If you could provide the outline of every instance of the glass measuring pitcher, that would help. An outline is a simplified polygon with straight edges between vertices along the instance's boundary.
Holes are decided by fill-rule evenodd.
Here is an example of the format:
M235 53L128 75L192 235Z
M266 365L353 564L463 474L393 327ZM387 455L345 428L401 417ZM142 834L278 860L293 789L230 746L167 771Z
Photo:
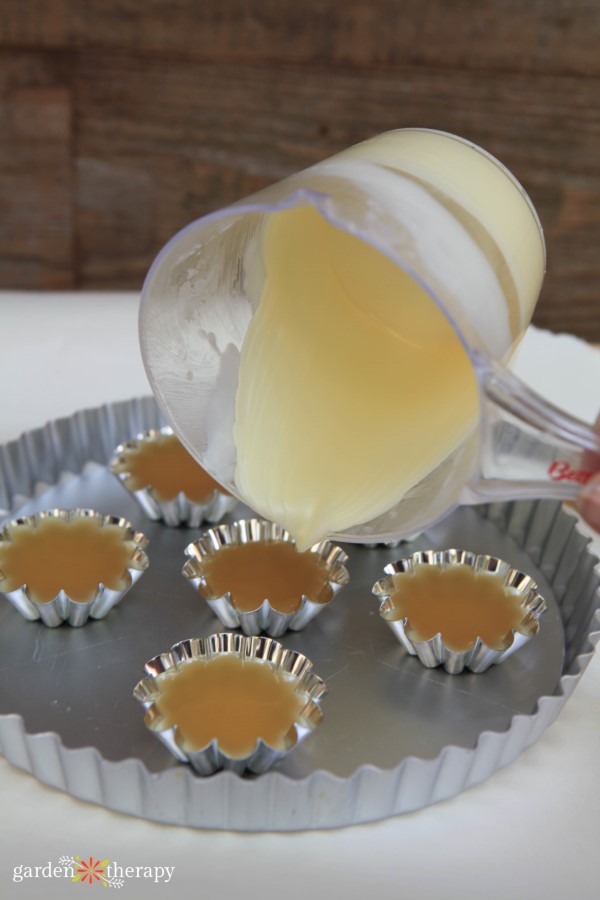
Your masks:
M165 246L151 267L142 292L140 331L142 355L154 393L172 427L190 451L216 479L261 514L285 526L305 547L327 534L346 540L390 541L432 525L459 504L528 497L573 497L589 475L584 452L600 452L600 439L588 425L549 405L503 367L531 318L544 275L545 251L542 229L532 203L511 173L487 152L454 135L422 129L406 129L377 136L186 227Z

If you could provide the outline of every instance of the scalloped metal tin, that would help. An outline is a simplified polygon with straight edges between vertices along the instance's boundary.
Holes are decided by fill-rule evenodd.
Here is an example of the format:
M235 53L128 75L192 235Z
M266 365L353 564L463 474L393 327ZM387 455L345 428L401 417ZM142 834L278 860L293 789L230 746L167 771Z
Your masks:
M82 743L71 730L26 727L23 708L9 703L0 715L0 749L10 764L31 773L41 782L83 800L122 813L159 822L197 828L248 831L289 831L343 827L407 813L450 798L483 781L512 762L527 748L535 744L558 716L586 670L600 636L600 568L597 554L588 550L590 540L557 502L531 500L512 503L497 503L465 511L475 523L475 535L492 528L504 544L526 555L551 589L564 634L564 653L559 673L548 689L538 695L531 712L511 712L501 727L481 728L473 745L450 741L430 759L414 753L380 766L367 759L342 778L324 767L315 767L302 777L275 770L249 780L223 770L210 778L197 778L190 767L175 767L154 771L132 749L116 758L103 753L91 740ZM43 486L58 485L66 473L77 479L90 462L103 466L113 447L133 433L157 426L162 418L153 398L147 397L87 410L53 422L0 447L0 507L8 512L30 501ZM458 680L431 672L427 682L443 679L444 694ZM473 679L485 685L488 679ZM374 555L365 551L367 561Z
M218 523L239 504L237 499L218 490L213 490L204 503L192 501L183 491L171 500L162 500L150 484L138 490L131 490L127 483L132 474L126 467L127 463L125 455L128 451L136 450L143 442L155 440L160 435L173 436L173 430L166 425L159 429L154 428L138 434L135 438L122 443L115 449L109 465L112 472L119 480L127 491L134 497L146 515L153 521L162 521L166 526L175 527L182 525L192 528L200 527L203 522Z
M16 590L5 592L0 591L25 619L32 621L39 620L48 627L56 627L65 622L75 627L83 626L89 618L102 619L119 603L148 567L149 563L145 550L148 544L147 538L140 532L136 532L128 521L122 518L106 515L95 510L78 508L72 510L54 509L11 521L5 524L0 532L0 541L11 541L8 531L22 526L34 526L43 519L54 518L69 520L80 518L94 518L100 521L101 527L107 525L116 526L123 531L123 540L132 542L133 546L129 564L124 574L126 585L123 589L116 590L99 583L93 597L85 602L74 600L62 588L52 600L41 602L32 599L28 584L24 584Z
M287 649L270 638L242 636L238 634L223 633L204 638L195 638L176 643L168 652L162 653L145 664L147 676L134 688L134 696L146 711L145 724L163 743L178 760L189 763L199 775L208 776L221 769L226 769L241 775L246 771L256 774L262 774L291 751L321 723L323 715L319 703L327 691L323 681L312 672L312 664L303 654ZM245 757L231 757L220 748L217 739L194 752L186 751L177 737L176 725L166 728L153 726L154 721L160 723L161 716L155 704L160 696L160 676L167 672L178 672L188 663L195 660L209 660L225 654L233 655L242 660L254 660L270 667L275 673L286 676L294 682L294 691L302 696L303 706L299 718L293 725L294 738L286 749L275 749L259 738L253 751Z
M540 594L536 582L529 576L510 566L508 562L492 556L453 548L439 551L428 550L415 552L410 556L396 561L385 566L386 577L376 583L372 590L380 602L379 613L410 655L416 656L425 667L432 668L442 665L449 674L459 674L466 668L475 673L484 673L492 664L499 664L535 636L539 627L539 620L547 608L545 600ZM394 591L393 575L401 573L412 573L416 567L430 566L445 570L457 565L469 566L476 572L485 572L501 576L506 587L512 589L519 597L524 610L522 623L523 630L512 629L512 640L509 646L500 650L489 646L479 637L467 651L458 652L445 645L441 632L426 641L416 641L408 635L409 619L390 620L385 616L392 608L390 599Z
M185 553L189 558L183 567L182 574L203 598L226 628L241 628L246 635L257 635L263 632L274 638L279 637L289 630L300 631L327 606L331 603L335 596L349 580L349 574L345 567L348 557L344 550L330 542L322 541L309 549L329 569L329 578L325 587L331 592L325 602L303 595L299 609L292 613L283 613L272 607L267 597L256 610L246 612L237 610L234 606L229 593L216 597L208 595L203 569L204 559L211 557L223 547L258 542L294 542L290 534L278 525L262 519L243 519L208 530L196 541L189 544L185 549Z

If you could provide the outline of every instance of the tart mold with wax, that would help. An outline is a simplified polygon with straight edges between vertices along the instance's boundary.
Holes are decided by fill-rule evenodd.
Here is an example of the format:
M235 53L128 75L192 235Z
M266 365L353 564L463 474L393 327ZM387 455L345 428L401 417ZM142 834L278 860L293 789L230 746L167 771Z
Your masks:
M267 596L255 610L247 612L236 609L228 592L218 596L212 593L206 582L204 569L207 559L212 558L221 548L258 542L294 542L290 534L279 526L263 519L241 519L229 525L223 524L205 532L200 539L188 545L184 552L189 558L182 570L185 577L204 599L226 628L241 628L246 635L255 635L265 632L272 637L279 637L288 630L297 631L302 629L330 603L343 586L349 582L349 575L345 566L348 556L340 547L326 541L313 545L308 552L315 555L326 567L328 576L319 595L311 597L304 595L299 599L299 608L291 613L285 613L273 608Z

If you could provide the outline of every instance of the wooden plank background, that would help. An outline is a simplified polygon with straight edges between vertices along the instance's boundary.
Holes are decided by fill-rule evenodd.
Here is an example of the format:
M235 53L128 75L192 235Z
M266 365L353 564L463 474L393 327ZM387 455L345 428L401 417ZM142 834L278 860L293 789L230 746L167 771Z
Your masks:
M534 321L600 342L600 2L589 0L253 0L0 0L0 288L139 288L152 258L172 233L191 220L379 131L411 125L447 129L480 143L507 164L530 192L543 223L548 245L548 272Z

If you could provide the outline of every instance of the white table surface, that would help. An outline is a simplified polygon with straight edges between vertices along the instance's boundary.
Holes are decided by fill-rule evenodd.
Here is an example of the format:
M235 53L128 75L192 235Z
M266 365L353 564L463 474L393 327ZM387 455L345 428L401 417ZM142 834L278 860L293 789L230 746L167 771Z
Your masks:
M363 826L330 831L284 834L238 834L164 826L116 814L50 789L0 759L0 898L62 898L81 888L68 882L40 878L14 883L11 876L15 865L41 866L66 854L114 860L123 866L175 866L170 884L128 878L121 890L123 899L154 895L207 898L322 897L332 888L345 900L372 898L503 898L596 898L600 897L600 660L596 655L556 723L512 765L455 798L416 813ZM18 436L21 432L80 409L149 392L137 345L137 297L132 294L38 294L0 293L0 443ZM531 330L518 351L516 370L535 387L578 415L592 420L600 403L600 353L574 339Z

